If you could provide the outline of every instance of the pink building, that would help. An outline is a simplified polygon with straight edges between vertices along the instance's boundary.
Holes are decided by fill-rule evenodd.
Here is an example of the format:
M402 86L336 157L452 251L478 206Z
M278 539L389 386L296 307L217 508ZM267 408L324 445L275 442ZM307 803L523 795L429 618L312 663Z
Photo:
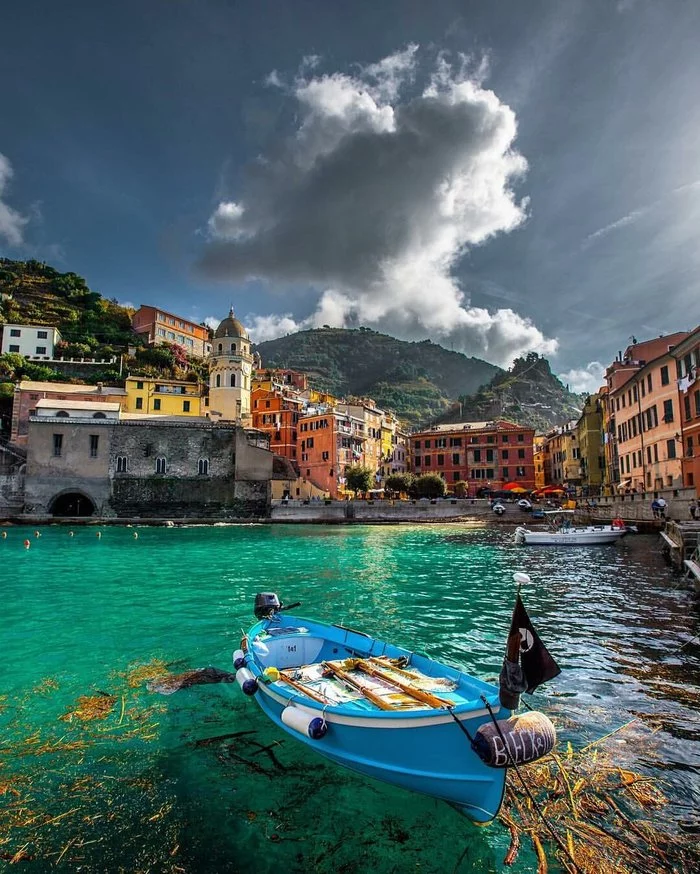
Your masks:
M38 401L46 399L53 400L87 401L99 403L119 403L122 409L126 409L127 394L124 389L111 386L82 384L78 385L47 382L21 381L15 388L13 404L12 420L10 442L23 447L27 442L29 416L34 413Z

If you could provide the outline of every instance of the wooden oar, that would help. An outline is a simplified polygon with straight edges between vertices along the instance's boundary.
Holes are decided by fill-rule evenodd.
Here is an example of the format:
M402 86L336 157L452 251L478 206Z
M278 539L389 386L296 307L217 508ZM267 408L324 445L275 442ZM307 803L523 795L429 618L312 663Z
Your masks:
M375 676L387 683L392 685L410 697L427 704L434 708L439 709L454 706L453 704L430 693L398 680L383 672L362 660L357 660L356 667L361 671L371 676Z
M397 709L373 692L364 684L349 675L349 674L330 662L322 662L323 667L330 671L335 675L359 691L369 700L382 710L392 710Z
M392 671L398 673L411 679L416 679L415 672L407 671L394 665L391 658L384 656L382 657L370 657L366 660L382 667L388 668Z
M330 704L335 703L319 693L312 691L296 681L290 678L284 671L279 670L280 678L298 691L316 701L323 704Z

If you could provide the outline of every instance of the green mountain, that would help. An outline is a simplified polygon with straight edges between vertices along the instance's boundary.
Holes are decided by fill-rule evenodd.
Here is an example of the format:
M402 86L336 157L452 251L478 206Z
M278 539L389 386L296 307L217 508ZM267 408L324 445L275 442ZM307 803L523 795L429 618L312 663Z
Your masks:
M370 397L382 408L392 411L409 425L416 426L428 423L447 410L458 395L475 391L502 370L480 359L449 351L431 341L407 342L365 328L353 329L324 328L300 332L260 344L256 347L265 367L281 367L305 372L314 388L328 392L338 397Z
M584 396L570 392L552 372L548 360L532 352L523 358L517 358L507 372L501 371L475 393L461 395L448 411L436 419L436 424L450 423L462 421L483 421L502 418L528 425L541 432L553 426L578 418L583 406Z

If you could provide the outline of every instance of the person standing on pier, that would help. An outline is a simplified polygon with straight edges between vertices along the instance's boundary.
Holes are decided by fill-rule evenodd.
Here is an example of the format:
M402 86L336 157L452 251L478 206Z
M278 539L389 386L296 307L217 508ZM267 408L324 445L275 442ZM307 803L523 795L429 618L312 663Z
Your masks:
M692 500L689 505L689 513L692 520L695 521L697 513L698 507L698 503L696 500Z

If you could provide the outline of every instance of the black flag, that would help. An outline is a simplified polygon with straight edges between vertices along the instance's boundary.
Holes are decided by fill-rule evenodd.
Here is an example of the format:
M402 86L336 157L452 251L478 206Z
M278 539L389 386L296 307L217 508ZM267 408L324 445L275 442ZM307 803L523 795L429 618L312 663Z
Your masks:
M520 662L527 686L526 693L532 693L541 684L557 676L562 671L552 657L538 636L530 620L519 594L514 608L509 638L517 636L519 641Z

